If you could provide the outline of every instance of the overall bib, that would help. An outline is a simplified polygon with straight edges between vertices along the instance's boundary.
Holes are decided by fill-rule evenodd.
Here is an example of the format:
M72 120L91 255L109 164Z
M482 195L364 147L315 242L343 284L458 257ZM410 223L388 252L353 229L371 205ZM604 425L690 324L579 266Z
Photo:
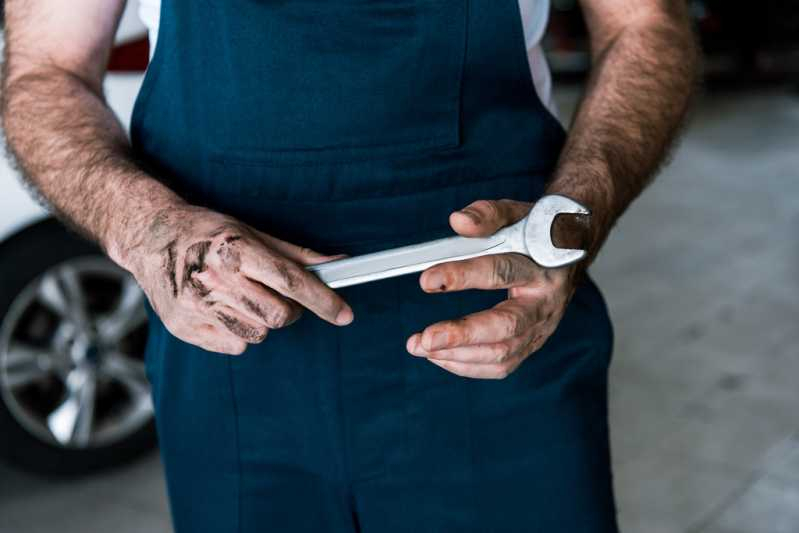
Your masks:
M498 381L461 378L405 351L405 339L432 323L492 307L506 297L506 290L427 295L419 289L417 274L339 290L355 311L355 322L341 329L307 313L295 324L273 332L238 358L209 353L173 338L153 313L146 362L151 383L176 533L351 532L611 532L616 530L609 461L606 394L612 332L603 298L590 280L579 287L556 333L510 377ZM540 196L564 141L564 131L539 101L531 79L517 0L163 0L157 48L135 107L131 133L135 151L151 172L192 202L231 215L269 234L326 253L358 254L450 235L447 215L475 200L507 198L532 201Z

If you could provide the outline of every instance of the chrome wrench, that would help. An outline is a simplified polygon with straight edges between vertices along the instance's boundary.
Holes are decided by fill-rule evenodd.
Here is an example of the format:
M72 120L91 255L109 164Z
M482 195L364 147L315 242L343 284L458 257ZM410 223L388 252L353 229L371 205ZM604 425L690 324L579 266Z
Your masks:
M548 195L539 199L525 218L500 230L489 237L475 238L455 236L333 261L306 267L331 288L339 288L421 271L440 263L463 260L480 256L505 253L517 253L526 255L543 268L557 268L577 262L587 254L584 250L555 247L551 238L551 230L555 217L561 214L589 215L589 210L575 201L561 195Z

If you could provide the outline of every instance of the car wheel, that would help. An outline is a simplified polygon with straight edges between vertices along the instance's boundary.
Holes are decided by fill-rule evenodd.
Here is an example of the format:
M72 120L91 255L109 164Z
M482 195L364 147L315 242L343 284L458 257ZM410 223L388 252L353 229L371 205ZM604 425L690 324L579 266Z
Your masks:
M143 359L147 333L143 293L129 274L111 262L94 246L66 230L55 220L45 220L18 233L0 246L0 457L14 465L39 473L72 475L85 473L122 463L152 448L155 443L153 412Z

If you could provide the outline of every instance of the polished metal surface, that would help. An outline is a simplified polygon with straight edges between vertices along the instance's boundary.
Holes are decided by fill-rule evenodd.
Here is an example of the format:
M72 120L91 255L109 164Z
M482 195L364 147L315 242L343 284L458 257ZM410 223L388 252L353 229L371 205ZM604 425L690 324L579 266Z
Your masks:
M143 293L131 276L103 257L83 257L61 263L27 286L13 301L0 326L0 397L16 421L41 440L53 445L72 448L86 448L119 442L139 429L152 418L153 411L142 358L143 341L146 337L146 318Z
M526 217L488 237L472 238L457 236L401 247L307 267L331 288L339 288L421 271L440 263L463 260L479 256L506 253L519 253L527 256L544 268L557 268L580 261L587 253L583 250L558 248L552 243L551 230L555 217L562 214L589 215L588 209L571 199L558 195L548 195L539 199Z

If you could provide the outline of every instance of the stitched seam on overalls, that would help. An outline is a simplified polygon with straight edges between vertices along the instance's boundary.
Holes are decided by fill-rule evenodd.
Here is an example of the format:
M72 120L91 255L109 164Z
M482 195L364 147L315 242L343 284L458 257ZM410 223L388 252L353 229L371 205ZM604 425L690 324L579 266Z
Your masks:
M267 160L271 158L278 158L295 154L320 153L329 153L333 155L340 151L350 151L356 153L376 148L392 148L398 146L412 146L417 145L431 149L440 148L447 149L457 147L453 143L430 145L447 140L451 136L439 135L439 136L414 139L393 141L384 143L373 143L331 145L323 146L267 149L253 150L253 155ZM243 149L232 148L214 156L218 158L237 160L241 159L246 161L250 158L246 155L237 155L236 152ZM389 156L398 154L385 154ZM377 158L382 159L382 155Z
M437 144L442 139L435 138L428 140L385 144L345 146L328 148L293 149L266 151L253 151L251 156L226 153L212 154L209 158L212 162L221 163L230 163L243 166L253 166L271 168L302 167L315 166L334 166L358 163L375 162L389 160L408 160L420 155L439 154L445 155L454 152L460 147L456 144ZM376 154L372 151L381 148L394 148L398 146L403 147L411 146L419 148L415 152L405 153L394 150L386 150ZM312 160L289 159L293 155L319 154L320 159ZM281 156L286 159L280 162ZM324 158L325 154L330 159Z
M239 411L234 382L231 356L227 356L227 361L229 384L233 414L236 461L237 474L236 491L236 532L241 533L241 522L242 474L239 421Z
M478 176L460 179L452 183L438 184L427 182L429 186L425 187L410 180L404 186L418 186L406 192L393 191L387 192L375 192L349 195L345 198L339 198L307 200L264 196L262 200L267 202L281 204L302 205L306 204L315 205L343 204L367 200L396 199L438 192L448 189L458 187L516 178L528 178L532 180L537 176L547 175L551 172L552 168L543 168L539 169L528 169L516 172L512 172L485 177ZM226 191L227 194L233 194L237 196L262 196L258 194ZM257 167L261 166L254 162L241 165L246 166ZM212 165L221 165L223 160L212 161ZM435 176L429 179L436 180Z

